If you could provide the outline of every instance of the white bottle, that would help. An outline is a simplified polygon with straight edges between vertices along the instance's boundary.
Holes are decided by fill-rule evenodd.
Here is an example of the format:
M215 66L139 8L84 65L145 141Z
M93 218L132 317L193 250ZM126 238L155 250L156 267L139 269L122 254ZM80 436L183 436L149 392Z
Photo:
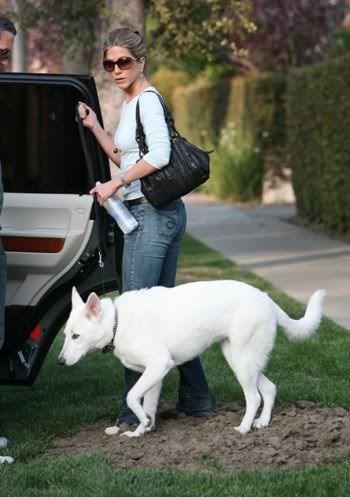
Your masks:
M105 201L103 205L116 222L124 234L128 234L134 230L138 225L138 223L118 196L117 194L114 194ZM102 184L100 182L96 182L96 185Z

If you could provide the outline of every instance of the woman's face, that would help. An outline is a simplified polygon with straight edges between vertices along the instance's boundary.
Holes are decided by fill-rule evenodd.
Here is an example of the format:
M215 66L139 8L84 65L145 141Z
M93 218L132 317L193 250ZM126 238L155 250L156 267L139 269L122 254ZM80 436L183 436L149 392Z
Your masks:
M113 79L120 89L125 90L129 88L137 79L139 79L144 67L144 58L141 58L141 60L136 60L130 68L131 69L120 69L116 63L114 69L110 74ZM123 57L130 57L135 60L135 58L126 47L115 46L106 50L105 59L116 61Z

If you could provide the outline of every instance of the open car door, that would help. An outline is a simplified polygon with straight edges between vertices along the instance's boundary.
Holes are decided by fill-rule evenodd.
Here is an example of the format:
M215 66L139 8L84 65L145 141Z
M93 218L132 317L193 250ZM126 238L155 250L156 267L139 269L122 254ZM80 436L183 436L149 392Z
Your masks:
M106 181L111 178L108 161L89 131L84 131L91 162L87 162L84 155L75 116L76 103L83 101L94 108L101 123L102 121L94 79L88 76L46 75L42 74L2 74L0 78L0 157L3 172L4 200L0 223L2 228L1 239L7 254L8 268L4 335L0 337L0 383L32 383L37 375L50 345L69 313L71 290L74 284L84 297L93 291L120 289L120 273L122 250L122 234L104 209L97 206L88 191L98 181ZM105 267L101 268L101 256Z

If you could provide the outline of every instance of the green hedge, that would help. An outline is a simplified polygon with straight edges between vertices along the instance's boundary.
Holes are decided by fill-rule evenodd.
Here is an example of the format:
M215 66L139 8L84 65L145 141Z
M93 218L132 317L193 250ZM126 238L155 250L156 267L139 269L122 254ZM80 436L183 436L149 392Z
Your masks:
M214 144L217 140L220 128L224 126L226 110L225 103L231 91L231 83L228 79L217 83L204 80L200 80L191 85L175 88L172 101L176 126L179 131L191 141L196 144L200 145L208 141Z
M213 82L202 79L189 86L175 88L173 92L173 106L176 125L181 133L196 144L202 146L214 146L216 152L213 156L211 178L204 188L220 197L243 201L256 199L260 199L264 172L269 171L271 177L282 176L286 160L285 104L284 100L286 81L284 76L279 74L263 74L248 78L239 77ZM227 140L227 133L223 137L223 131L230 133L230 144Z
M151 84L154 85L161 94L165 100L167 105L171 111L173 111L172 102L173 97L173 93L176 87L188 84L190 79L188 75L181 71L173 70L164 66L161 66L151 75L150 80Z
M288 145L298 212L310 222L322 225L326 230L345 233L350 231L350 135L350 54L338 59L309 68L293 71L288 78L287 103Z

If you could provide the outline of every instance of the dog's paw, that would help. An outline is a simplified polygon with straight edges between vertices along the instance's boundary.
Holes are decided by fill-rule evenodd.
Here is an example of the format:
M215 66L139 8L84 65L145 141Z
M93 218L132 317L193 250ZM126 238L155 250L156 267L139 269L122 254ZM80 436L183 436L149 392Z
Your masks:
M141 424L143 425L145 429L151 427L154 423L154 422L149 415L145 414L140 417Z
M10 464L14 462L14 459L12 457L8 456L0 456L0 464L5 463L6 463Z
M256 418L253 423L253 427L257 429L260 429L264 427L267 427L269 423L269 420L265 420L260 418Z
M145 432L149 433L150 432L154 431L155 429L155 421L152 421L150 425L145 428Z
M145 432L150 432L154 430L155 428L155 416L151 416L147 414L147 417L149 421L145 427Z
M112 427L107 427L105 430L105 434L108 435L116 435L120 430L121 429L117 426L110 426Z
M246 434L251 430L249 429L251 428L247 427L241 425L233 428L235 429L235 430L242 434Z
M134 431L126 431L120 434L122 435L119 436L125 436L131 438L135 437L139 437L143 434L141 433L136 430Z

